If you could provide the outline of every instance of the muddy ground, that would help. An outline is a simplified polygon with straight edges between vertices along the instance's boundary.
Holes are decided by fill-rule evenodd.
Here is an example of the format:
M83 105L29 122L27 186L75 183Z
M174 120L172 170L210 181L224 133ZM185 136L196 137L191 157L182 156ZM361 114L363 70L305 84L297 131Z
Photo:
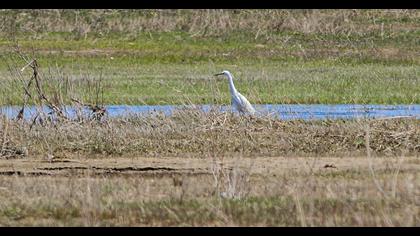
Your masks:
M370 163L375 170L382 170L400 167L400 170L405 170L420 171L420 159L416 157L396 157L392 158L356 157L346 158L342 157L338 158L326 157L271 157L215 159L209 158L204 159L198 158L178 158L174 157L150 158L139 157L125 158L117 157L115 158L91 158L69 159L62 158L44 159L26 159L0 160L0 175L4 175L9 176L13 175L24 176L83 176L86 174L93 176L97 175L116 176L134 176L138 177L149 176L165 176L186 175L190 176L199 175L212 175L212 169L216 165L227 170L232 170L236 168L246 170L253 175L268 177L278 175L287 172L296 171L304 173L309 173L343 172L351 170L368 171Z

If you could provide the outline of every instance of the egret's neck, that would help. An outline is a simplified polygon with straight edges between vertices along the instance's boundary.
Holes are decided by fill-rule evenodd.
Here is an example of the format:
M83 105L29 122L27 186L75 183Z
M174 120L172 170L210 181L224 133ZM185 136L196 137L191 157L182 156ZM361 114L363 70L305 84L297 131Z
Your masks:
M237 91L234 85L232 75L228 74L227 77L228 77L229 85L230 90L231 94L236 94L237 92Z

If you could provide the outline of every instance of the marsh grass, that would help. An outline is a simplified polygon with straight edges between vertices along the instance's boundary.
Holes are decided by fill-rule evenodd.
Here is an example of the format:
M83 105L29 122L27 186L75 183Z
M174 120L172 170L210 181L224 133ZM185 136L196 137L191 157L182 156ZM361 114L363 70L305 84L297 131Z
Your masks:
M90 103L94 103L99 100L104 104L134 104L147 105L186 104L230 104L230 98L227 82L223 79L217 80L211 76L216 72L227 69L234 74L236 87L243 94L254 104L294 104L298 103L307 104L321 103L328 104L414 104L419 103L419 87L418 66L402 65L395 66L377 65L369 65L323 64L311 62L277 64L272 62L250 65L214 64L210 63L198 64L193 66L176 64L165 65L159 64L144 66L137 65L135 61L129 63L100 61L87 63L81 61L68 64L53 64L41 59L37 59L41 70L49 82L48 87L63 85L60 89L69 96L73 96ZM24 77L26 81L30 75L21 75L14 71L9 69L0 81L1 86L0 105L22 105L22 86L18 79ZM12 62L9 56L9 68L22 68L25 63ZM100 81L101 91L99 99L95 90ZM64 103L71 104L68 98Z
M241 155L246 156L262 155L267 156L340 156L349 155L356 156L366 152L365 123L370 124L370 150L377 155L386 156L397 156L403 154L418 156L420 150L419 119L363 120L284 121L271 117L243 117L227 112L204 112L198 109L179 110L171 115L167 115L159 113L143 116L134 116L122 118L110 118L100 122L94 121L77 122L69 121L61 123L41 124L31 124L13 121L2 118L0 136L11 146L28 149L29 155L34 156L42 155L49 150L56 155L71 155L75 153L84 154L119 155L165 156L187 156L202 157L214 155L219 156Z
M107 104L182 104L190 102L196 104L223 104L229 103L226 82L212 80L211 75L223 69L231 70L238 81L237 86L241 92L251 98L252 103L321 103L406 104L419 103L419 95L418 32L417 25L419 18L419 10L37 10L33 11L19 10L1 10L0 15L3 20L0 42L2 57L0 61L0 105L21 104L19 85L15 74L10 72L10 68L19 68L25 64L13 59L13 47L18 44L24 53L30 52L45 72L52 69L51 77L63 77L72 82L72 91L85 101L91 100L85 88L92 88L87 81L103 78L103 102ZM210 86L222 91L216 99L210 91Z
M254 39L268 37L272 32L295 31L306 34L313 33L327 33L348 35L355 34L364 34L372 32L379 34L383 39L401 30L415 30L415 25L418 21L419 15L418 10L273 10L150 10L38 10L32 11L15 9L17 10L2 10L0 15L3 19L3 33L15 34L20 33L31 33L38 37L51 32L71 32L73 38L86 38L89 33L100 37L114 32L128 33L127 38L139 32L161 32L184 31L196 37L216 35L221 36L237 31L247 31L252 32ZM16 28L21 29L16 33Z

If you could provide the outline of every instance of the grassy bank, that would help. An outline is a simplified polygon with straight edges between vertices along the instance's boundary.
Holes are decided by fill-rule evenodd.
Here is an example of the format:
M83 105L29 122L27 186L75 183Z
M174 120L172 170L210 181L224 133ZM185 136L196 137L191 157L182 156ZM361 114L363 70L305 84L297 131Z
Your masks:
M268 117L251 118L238 116L230 113L223 113L217 112L205 113L199 110L187 110L178 112L170 116L157 113L144 117L130 117L123 119L112 119L99 123L91 121L81 122L77 121L49 122L45 119L34 124L30 121L24 123L2 119L0 137L4 137L3 156L14 158L22 156L42 157L46 155L75 157L79 155L122 156L144 156L157 157L172 156L185 157L242 156L350 156L366 155L367 149L373 154L380 156L419 155L420 151L420 138L419 120L413 119L331 121L281 121L276 118Z
M16 58L12 51L14 45L19 44L22 51L35 56L44 72L50 77L52 83L60 77L68 78L73 84L73 93L86 99L86 88L89 81L102 79L103 87L103 102L109 104L157 104L210 103L225 104L230 101L226 81L215 81L211 74L227 68L237 77L237 88L254 103L347 103L406 104L419 103L419 59L417 53L420 49L418 41L419 31L416 26L420 19L418 11L344 10L304 11L297 10L191 11L187 10L171 11L20 11L4 10L0 14L4 21L0 42L0 49L3 53L0 63L0 104L21 104L23 90L17 80L17 72L10 72L10 67L19 69L26 63Z
M92 97L93 84L101 82L101 98L105 104L183 104L187 103L200 104L230 104L230 96L226 79L216 79L213 74L224 69L228 69L234 73L236 86L253 104L282 104L299 103L352 104L356 103L369 104L420 104L419 66L401 65L392 66L378 65L349 65L337 64L332 61L300 63L263 63L243 65L223 64L201 64L195 65L173 64L166 65L156 64L141 67L135 60L124 63L115 63L105 60L86 61L83 65L74 64L70 67L63 67L51 64L50 69L44 69L41 63L41 69L48 78L49 86L58 86L63 79L70 83L69 88L62 88L62 91L84 99L92 103ZM1 80L2 85L0 99L2 105L11 104L22 104L23 85L18 81L19 76L14 75ZM29 80L31 74L25 74L25 81Z

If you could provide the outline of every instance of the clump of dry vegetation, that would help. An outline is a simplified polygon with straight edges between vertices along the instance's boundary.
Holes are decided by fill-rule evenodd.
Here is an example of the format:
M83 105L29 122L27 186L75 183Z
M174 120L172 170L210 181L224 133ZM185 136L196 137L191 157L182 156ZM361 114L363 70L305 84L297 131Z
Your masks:
M416 119L309 121L284 121L269 117L244 117L231 113L225 113L213 111L208 113L193 109L176 111L173 115L155 114L107 119L101 122L95 121L78 122L74 121L64 121L58 125L55 123L35 124L13 121L2 118L0 135L9 146L24 147L28 149L30 155L38 156L47 153L61 155L74 153L85 154L161 156L192 156L201 157L214 155L219 156L233 155L248 156L262 155L267 156L341 156L346 155L355 156L364 154L366 150L366 135L370 135L370 147L373 154L384 156L397 156L403 153L418 156L420 152L420 121Z

